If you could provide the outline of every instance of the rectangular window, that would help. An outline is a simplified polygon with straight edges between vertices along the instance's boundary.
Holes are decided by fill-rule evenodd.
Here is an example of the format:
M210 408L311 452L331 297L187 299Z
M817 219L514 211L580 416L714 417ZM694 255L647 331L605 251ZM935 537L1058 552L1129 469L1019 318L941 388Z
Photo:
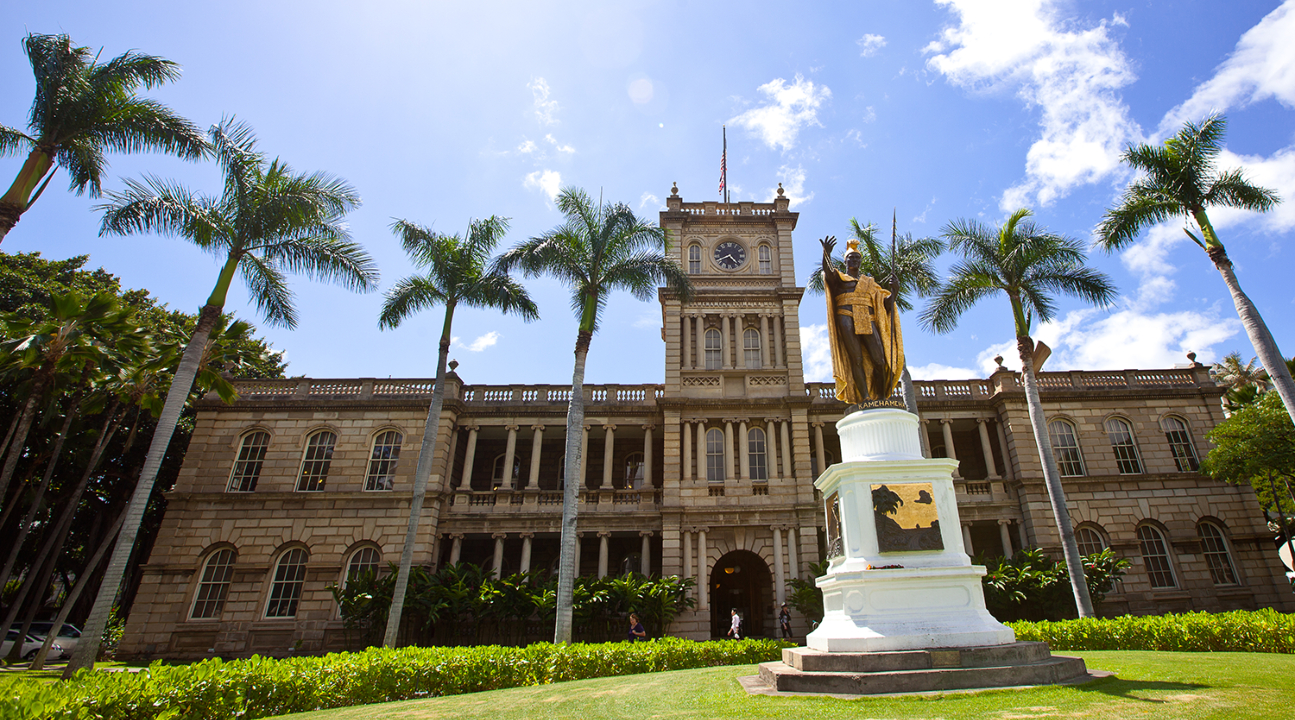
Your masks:
M721 346L721 335L719 331L714 329L710 329L705 332L704 338L705 346L704 350L705 354L705 369L710 370L721 369L722 365Z
M749 432L748 461L751 480L763 481L768 479L765 433L760 428L754 428Z
M762 366L760 335L758 331L753 328L749 328L743 333L744 341L744 358L746 367L750 369L760 369Z
M707 481L712 482L724 482L725 474L724 432L718 429L712 429L706 433L706 451Z
M767 245L761 245L758 250L759 262L759 270L760 274L772 274L771 259L771 248Z

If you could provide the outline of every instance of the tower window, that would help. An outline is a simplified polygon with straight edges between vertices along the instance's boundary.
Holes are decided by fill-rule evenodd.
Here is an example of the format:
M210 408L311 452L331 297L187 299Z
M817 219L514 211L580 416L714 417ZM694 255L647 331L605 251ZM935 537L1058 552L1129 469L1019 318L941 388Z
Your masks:
M747 368L758 369L762 367L761 354L761 340L759 331L753 328L747 328L744 333L744 354L745 364Z
M725 474L724 431L717 429L712 429L706 432L706 458L707 478L708 482L724 482Z
M760 274L772 274L771 249L768 245L761 244L758 249L759 270Z
M701 248L697 245L690 245L688 251L688 274L697 274L701 273Z
M712 328L705 331L705 346L704 350L705 358L705 369L712 370L720 369L722 365L721 344L721 333L717 330Z
M766 448L766 438L764 430L760 428L753 428L748 431L748 461L751 480L768 480Z

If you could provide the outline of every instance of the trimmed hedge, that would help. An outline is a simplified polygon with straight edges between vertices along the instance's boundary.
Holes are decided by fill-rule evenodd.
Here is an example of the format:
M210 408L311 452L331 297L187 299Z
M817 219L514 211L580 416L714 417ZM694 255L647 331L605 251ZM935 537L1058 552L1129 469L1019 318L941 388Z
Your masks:
M1106 618L1032 622L1024 621L1008 623L1020 641L1046 641L1054 651L1063 650L1233 651L1240 652L1295 653L1295 615L1265 609L1257 611L1237 611L1213 614L1200 612L1154 616L1125 616Z
M770 640L696 642L669 638L650 642L558 645L539 643L522 648L496 646L371 649L362 652L282 659L258 657L226 662L216 659L178 667L157 663L138 673L81 671L69 682L44 683L22 679L0 680L0 716L8 720L94 718L120 720L225 718L257 718L297 712L432 696L440 696L616 675L764 662L780 659L782 648L791 644Z

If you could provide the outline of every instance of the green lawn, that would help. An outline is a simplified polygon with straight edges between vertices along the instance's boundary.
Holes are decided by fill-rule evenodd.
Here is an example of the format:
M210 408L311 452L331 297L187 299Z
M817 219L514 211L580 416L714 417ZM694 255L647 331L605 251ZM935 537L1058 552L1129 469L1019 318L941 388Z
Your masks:
M1113 671L1117 676L1083 685L916 697L850 699L750 696L738 685L737 677L756 673L755 665L723 667L606 678L446 697L405 701L290 715L291 720L412 720L424 718L482 718L508 720L515 718L633 718L787 718L791 720L814 718L989 718L1012 720L1031 718L1098 718L1105 720L1180 718L1295 718L1295 655L1236 653L1176 653L1093 651L1066 654L1083 656L1090 668Z

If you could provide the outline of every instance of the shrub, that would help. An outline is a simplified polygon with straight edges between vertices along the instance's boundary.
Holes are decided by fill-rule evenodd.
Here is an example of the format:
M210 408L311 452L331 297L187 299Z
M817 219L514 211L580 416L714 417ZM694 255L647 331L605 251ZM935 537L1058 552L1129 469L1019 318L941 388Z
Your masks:
M1278 613L1270 608L1257 611L1237 611L1213 614L1200 612L1154 616L1130 616L1034 622L1021 621L1009 624L1020 641L1045 641L1055 650L1233 651L1243 652L1295 653L1295 615Z
M998 620L1004 622L1019 620L1042 621L1076 617L1077 613L1067 567L1034 547L1017 552L1011 559L978 557L974 561L986 567L987 572L982 581L987 609ZM1108 547L1101 551L1082 558L1086 581L1094 606L1099 603L1125 573L1131 562L1115 555Z
M282 659L258 657L233 661L209 660L185 666L169 666L159 662L138 673L81 671L70 681L48 684L22 679L0 679L0 716L7 720L97 718L117 720L188 719L227 717L254 718L297 712L431 696L439 696L625 674L764 662L778 659L786 643L770 640L693 642L676 638L649 642L557 645L541 643L522 648L496 646L371 649L362 652Z

